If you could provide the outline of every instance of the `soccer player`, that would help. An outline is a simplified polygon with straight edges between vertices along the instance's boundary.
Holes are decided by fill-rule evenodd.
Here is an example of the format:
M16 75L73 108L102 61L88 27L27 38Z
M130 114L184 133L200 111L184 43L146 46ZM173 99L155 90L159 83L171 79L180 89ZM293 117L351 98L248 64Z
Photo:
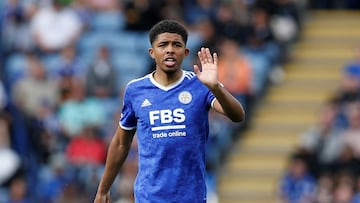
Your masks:
M184 26L173 20L163 20L153 26L149 33L150 43L149 53L156 63L155 71L143 77L129 82L124 93L124 104L118 127L109 147L104 173L99 184L94 203L110 203L110 188L127 156L133 137L136 131L138 141L139 167L134 186L135 201L139 203L168 203L173 202L180 203L201 203L206 202L205 165L205 147L208 135L208 111L212 108L216 111L223 114L235 122L244 121L245 113L242 106L223 86L218 80L217 59L217 53L211 54L209 48L202 48L197 52L202 66L194 65L194 72L183 70L181 66L183 59L188 55L189 50L186 46L188 34Z

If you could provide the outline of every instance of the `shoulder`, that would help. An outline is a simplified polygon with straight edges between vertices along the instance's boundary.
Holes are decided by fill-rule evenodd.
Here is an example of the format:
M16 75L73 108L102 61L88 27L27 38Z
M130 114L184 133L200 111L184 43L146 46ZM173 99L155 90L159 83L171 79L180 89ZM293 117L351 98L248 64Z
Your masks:
M184 70L184 82L188 85L195 86L193 87L197 89L196 90L200 92L203 91L207 92L210 91L198 78L195 72L191 71Z
M150 74L148 74L144 76L136 79L134 79L128 82L125 88L127 91L127 89L140 88L145 85L146 85L149 80Z
M198 80L196 75L193 71L183 70L184 75L184 79L189 80Z

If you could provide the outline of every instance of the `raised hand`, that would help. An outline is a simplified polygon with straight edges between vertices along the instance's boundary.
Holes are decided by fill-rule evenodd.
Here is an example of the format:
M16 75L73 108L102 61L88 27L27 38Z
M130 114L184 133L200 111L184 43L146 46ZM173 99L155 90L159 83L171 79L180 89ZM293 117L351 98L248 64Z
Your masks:
M205 48L203 47L198 51L198 55L201 65L201 69L198 65L194 65L194 71L196 74L199 80L204 84L210 89L211 89L215 88L218 84L218 67L217 63L218 61L217 54L215 53L211 54L209 48Z

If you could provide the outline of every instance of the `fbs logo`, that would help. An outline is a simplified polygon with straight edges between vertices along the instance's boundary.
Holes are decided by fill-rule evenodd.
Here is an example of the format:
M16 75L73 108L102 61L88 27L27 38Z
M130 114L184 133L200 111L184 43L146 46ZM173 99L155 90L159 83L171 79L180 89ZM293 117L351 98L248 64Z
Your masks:
M185 121L186 118L184 113L184 109L180 108L177 108L173 110L168 109L160 110L149 111L149 116L150 124L153 125L156 123L154 122L158 120L162 123L160 124L168 124L173 122L177 123L181 123Z

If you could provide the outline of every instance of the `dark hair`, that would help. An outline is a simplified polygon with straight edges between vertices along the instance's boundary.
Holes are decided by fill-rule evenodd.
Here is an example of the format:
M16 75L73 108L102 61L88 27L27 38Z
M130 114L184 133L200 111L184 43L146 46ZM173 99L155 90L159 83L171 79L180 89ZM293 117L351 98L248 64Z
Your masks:
M180 23L174 20L171 20L167 19L159 22L152 27L149 32L149 39L151 44L155 41L158 36L159 35L163 33L172 33L179 34L183 40L185 44L187 43L188 33L185 27Z

